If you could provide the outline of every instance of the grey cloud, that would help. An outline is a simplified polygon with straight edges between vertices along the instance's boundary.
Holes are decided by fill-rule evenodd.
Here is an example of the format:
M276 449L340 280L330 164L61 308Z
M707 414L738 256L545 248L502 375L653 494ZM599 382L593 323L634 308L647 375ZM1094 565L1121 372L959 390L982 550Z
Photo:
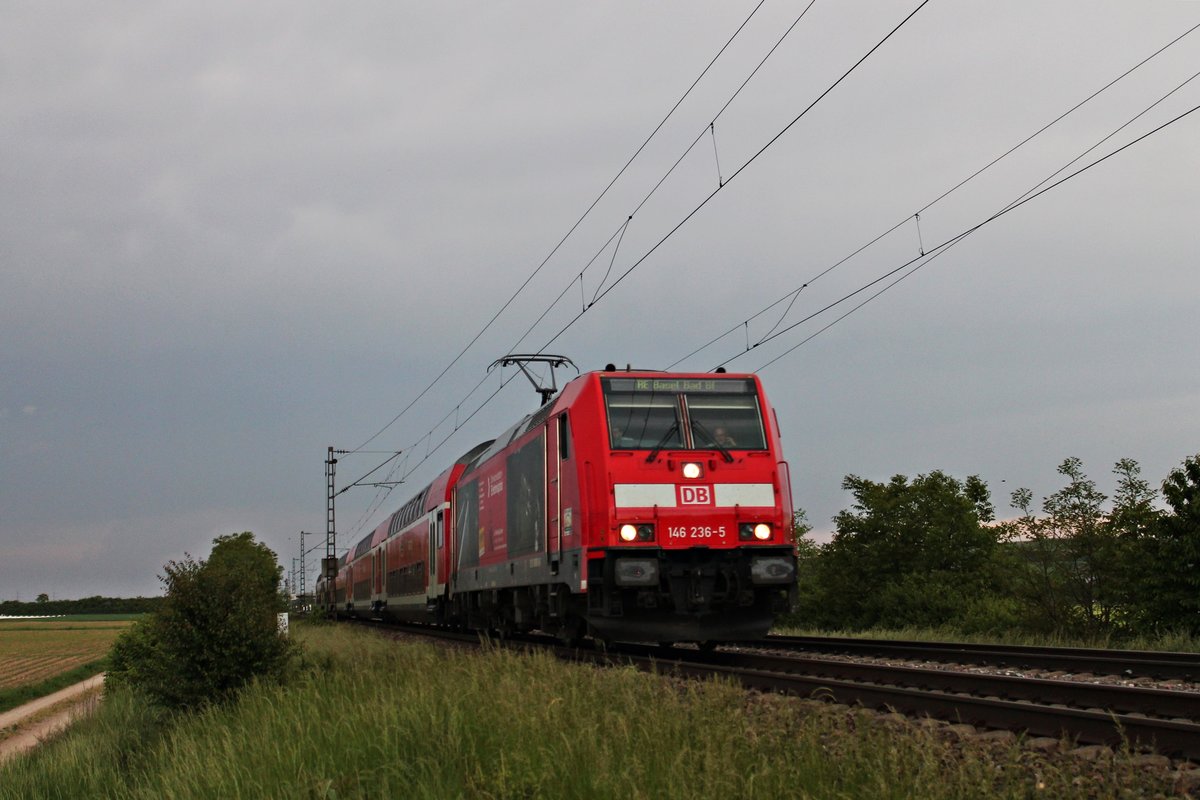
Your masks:
M0 243L0 437L11 458L0 462L0 593L36 594L47 580L121 593L154 591L157 565L222 533L253 528L279 550L292 530L322 526L324 447L356 445L394 416L441 370L555 244L748 12L728 4L325 6L319 4L63 7L11 7L0 35ZM763 373L782 420L797 500L821 529L845 501L838 484L848 471L877 478L938 468L981 473L1000 495L1000 478L1052 492L1060 459L1079 454L1097 478L1120 456L1139 458L1152 481L1197 449L1195 319L1196 122L1190 119L988 227ZM740 322L922 206L1195 22L1188 4L966 3L927 8L551 347L591 369L610 361L663 367L726 328L735 332L682 365L700 370L741 352L776 321ZM381 450L415 445L409 465L424 457L423 434L449 411L435 442L497 386L495 377L455 413L454 406L565 287L563 299L521 347L537 347L587 305L613 253L605 250L578 286L578 274L799 11L771 3L537 280L434 391L374 444ZM1189 41L930 211L888 238L805 289L786 326L1001 208L1193 71L1199 41ZM910 9L881 1L852 9L820 3L713 129L725 179ZM711 139L704 139L627 228L609 283L717 186ZM396 505L444 462L528 411L534 399L520 381L506 390L384 502ZM734 368L761 366L827 323L829 315L736 358ZM1129 130L1131 136L1199 101L1192 86ZM343 495L346 536L373 494ZM345 459L343 478L372 466L363 456Z

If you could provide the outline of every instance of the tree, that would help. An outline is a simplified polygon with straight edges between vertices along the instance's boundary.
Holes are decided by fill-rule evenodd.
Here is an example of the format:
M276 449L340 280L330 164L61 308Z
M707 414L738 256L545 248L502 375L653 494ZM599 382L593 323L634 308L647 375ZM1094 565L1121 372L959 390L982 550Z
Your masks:
M792 541L799 548L810 546L814 546L812 542L803 538L812 531L812 526L807 519L807 512L803 509L798 508L793 511L792 520Z
M51 600L47 593L42 593L36 596L36 602L40 604L47 603Z
M113 598L93 596L75 600L49 599L45 602L0 601L0 615L59 614L141 614L151 612L161 604L162 598L158 597L152 598Z
M1132 630L1144 628L1150 620L1145 611L1147 591L1154 592L1149 583L1155 578L1148 570L1153 562L1154 535L1161 513L1154 505L1158 495L1141 476L1141 468L1133 459L1121 459L1114 465L1113 472L1119 478L1112 505L1106 524L1113 539L1111 545L1116 563L1114 574L1117 582L1112 593L1120 607L1121 626Z
M1140 539L1150 534L1158 521L1159 513L1154 507L1156 493L1150 487L1149 483L1141 477L1141 467L1134 459L1123 458L1116 462L1112 471L1118 478L1117 488L1113 498L1113 506L1109 516L1110 527L1119 536L1125 539Z
M1073 603L1072 612L1087 633L1096 634L1112 627L1119 593L1120 558L1115 535L1102 510L1107 498L1084 473L1080 459L1073 457L1064 460L1058 471L1070 479L1068 485L1046 498L1043 504L1054 536L1064 542L1063 556L1067 579L1065 589Z
M1143 559L1146 566L1139 589L1139 612L1144 623L1161 631L1178 631L1200 635L1200 454L1184 459L1181 466L1171 471L1162 484L1162 492L1170 511L1156 519L1146 538Z
M986 484L975 475L962 482L938 470L910 480L899 474L886 483L878 483L851 474L841 484L854 495L853 509L840 512L834 519L837 529L832 541L822 550L816 579L818 586L811 608L819 624L831 627L863 628L880 625L940 625L949 623L986 587L988 570L997 541L996 531L980 523L992 521L993 510Z
M792 525L792 540L794 544L797 563L797 587L796 604L790 613L783 615L779 622L801 626L811 625L814 617L813 609L818 607L817 588L818 571L823 547L808 537L812 530L804 510L796 509L793 514Z
M161 609L136 625L114 645L110 675L116 685L125 684L143 691L162 706L188 708L226 699L254 678L279 679L285 674L293 647L278 631L276 614L286 609L286 599L278 589L282 571L273 552L247 532L217 537L208 561L196 561L190 556L165 564L162 579L167 595Z
M1110 511L1103 510L1108 499L1084 473L1081 460L1073 457L1064 460L1057 471L1068 479L1067 485L1045 498L1041 507L1045 516L1037 519L1032 510L1032 492L1022 488L1013 493L1012 503L1023 515L1007 527L1020 566L1014 573L1014 584L1026 610L1026 624L1033 629L1095 636L1130 629L1144 571L1143 558L1147 538L1155 528L1158 512L1153 508L1155 494L1140 475L1141 468L1134 459L1120 459L1112 469L1119 480Z
M1062 550L1049 524L1035 516L1032 506L1033 494L1028 488L1020 488L1013 492L1010 499L1011 505L1022 513L1020 517L1004 526L1003 538L1010 542L1016 564L1010 575L1010 581L1025 611L1025 627L1040 631L1058 631L1066 629L1070 612L1070 603L1066 597Z

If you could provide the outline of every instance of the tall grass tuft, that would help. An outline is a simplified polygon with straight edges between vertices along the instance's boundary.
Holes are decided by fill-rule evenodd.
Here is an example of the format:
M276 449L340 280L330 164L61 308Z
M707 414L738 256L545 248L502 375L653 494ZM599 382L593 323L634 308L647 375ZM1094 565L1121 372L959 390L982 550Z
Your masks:
M1025 797L1041 779L1046 797L1111 796L1090 783L1076 786L1068 773L1033 774L1018 747L978 753L913 725L891 726L870 715L772 696L753 695L723 682L696 683L649 676L629 668L600 669L563 664L544 654L522 655L498 648L479 653L385 640L366 632L324 626L297 630L306 642L306 670L290 685L252 684L235 702L184 715L156 712L129 692L115 692L96 716L31 757L0 769L0 798L369 798L716 798L859 797L884 798Z

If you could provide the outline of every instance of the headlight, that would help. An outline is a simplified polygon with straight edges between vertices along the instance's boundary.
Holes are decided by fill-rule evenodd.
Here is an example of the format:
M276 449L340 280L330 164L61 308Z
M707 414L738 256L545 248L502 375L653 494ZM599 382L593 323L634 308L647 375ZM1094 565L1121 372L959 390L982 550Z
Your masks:
M653 524L644 523L635 525L627 523L621 526L619 530L619 535L622 541L627 542L641 541L644 542L653 541L655 537Z
M756 523L744 522L739 524L738 531L740 541L751 541L756 539L760 541L766 541L772 538L773 532L772 528L769 524L763 523Z
M702 469L700 464L692 462L688 462L683 465L682 469L682 473L685 478L692 479L699 478L702 474Z

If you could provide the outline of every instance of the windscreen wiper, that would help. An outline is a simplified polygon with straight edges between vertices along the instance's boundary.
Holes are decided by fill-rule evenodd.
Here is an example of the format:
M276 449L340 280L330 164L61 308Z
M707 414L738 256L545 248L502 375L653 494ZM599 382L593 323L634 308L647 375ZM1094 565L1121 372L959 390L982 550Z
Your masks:
M677 433L680 427L677 420L667 430L662 437L650 452L646 458L646 462L653 462L661 450L663 449L670 437Z
M690 423L694 433L699 433L709 440L720 453L727 463L732 463L734 458L727 448L721 444L713 434L698 420L693 418Z

